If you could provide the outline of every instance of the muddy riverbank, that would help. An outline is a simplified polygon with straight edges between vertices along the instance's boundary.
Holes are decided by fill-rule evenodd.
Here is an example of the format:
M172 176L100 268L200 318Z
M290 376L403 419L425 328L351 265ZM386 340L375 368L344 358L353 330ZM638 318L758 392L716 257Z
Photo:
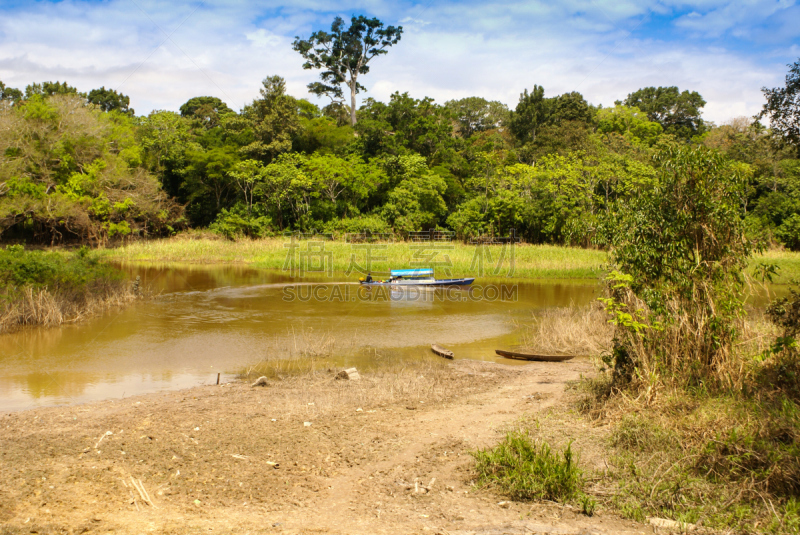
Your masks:
M443 533L517 533L643 533L645 528L600 511L590 519L567 507L554 504L514 503L474 486L470 450L496 444L505 431L519 422L537 419L554 445L573 439L585 467L599 467L604 462L601 445L605 432L572 412L565 385L594 370L589 360L577 360L561 364L535 363L519 366L465 360L450 362L429 359L361 374L361 381L335 380L335 369L271 380L265 388L238 382L80 405L29 410L0 415L0 533L46 533Z

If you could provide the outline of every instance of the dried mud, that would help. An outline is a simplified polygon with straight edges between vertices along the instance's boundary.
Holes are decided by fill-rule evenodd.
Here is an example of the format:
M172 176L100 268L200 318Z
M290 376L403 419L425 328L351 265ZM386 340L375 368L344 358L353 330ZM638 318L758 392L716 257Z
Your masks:
M334 371L269 381L268 387L253 387L244 382L75 406L43 409L0 415L0 534L159 533L439 533L443 534L604 533L652 533L652 529L601 511L590 519L567 505L511 502L489 490L474 488L470 450L495 444L507 428L534 417L555 442L572 440L586 466L601 465L603 432L569 411L564 386L593 370L590 362L541 363L513 366L463 360L445 363L435 362L363 374L360 381L336 381Z

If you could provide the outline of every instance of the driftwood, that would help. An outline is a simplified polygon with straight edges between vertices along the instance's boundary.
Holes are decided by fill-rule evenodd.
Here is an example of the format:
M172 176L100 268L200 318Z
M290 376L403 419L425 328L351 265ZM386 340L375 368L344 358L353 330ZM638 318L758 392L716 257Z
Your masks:
M575 357L574 355L553 355L529 353L515 352L500 350L495 350L496 354L508 358L520 360L555 362L560 362L569 360Z
M437 344L431 345L431 350L438 355L448 359L454 359L454 354L453 352L442 347Z
M130 476L130 484L137 492L141 500L148 505L154 508L157 508L150 497L150 496L140 479L136 479L132 476ZM135 506L139 511L139 507L136 502L136 498L132 491L130 491L131 497ZM128 489L128 485L124 479L122 479L122 484Z

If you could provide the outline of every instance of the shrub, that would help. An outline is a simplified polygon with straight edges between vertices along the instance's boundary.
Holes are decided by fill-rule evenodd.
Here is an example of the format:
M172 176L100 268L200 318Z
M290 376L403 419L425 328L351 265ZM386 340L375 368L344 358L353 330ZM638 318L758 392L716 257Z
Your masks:
M534 441L526 431L513 431L508 433L503 441L494 448L481 450L473 453L478 473L478 483L493 486L514 499L525 500L537 500L570 501L580 496L583 483L583 477L570 443L561 454L554 453L547 443ZM584 508L594 507L587 500Z
M66 254L55 252L25 251L19 244L0 249L0 287L5 287L7 295L27 286L38 288L47 287L52 291L65 292L80 292L91 286L116 283L122 280L122 273L111 266L99 262L98 256L84 247L75 254Z
M778 392L800 403L800 350L798 350L798 337L800 337L800 293L794 288L790 288L789 296L777 299L770 304L766 312L768 317L776 326L782 330L770 349L763 355L764 361L759 371L759 378L762 392Z
M254 238L262 238L271 235L272 220L268 217L263 215L257 215L250 213L241 205L237 205L229 210L223 208L217 216L215 220L209 227L210 230L232 240L243 237Z
M793 251L797 251L800 250L800 214L795 213L783 221L783 223L776 229L775 234L778 239L787 247Z
M705 148L671 147L658 153L659 173L657 182L618 208L610 223L613 271L608 280L607 308L616 327L616 365L618 378L646 387L663 380L676 380L684 385L732 386L741 387L741 368L733 360L733 346L743 314L744 270L753 246L746 238L742 209L748 170Z

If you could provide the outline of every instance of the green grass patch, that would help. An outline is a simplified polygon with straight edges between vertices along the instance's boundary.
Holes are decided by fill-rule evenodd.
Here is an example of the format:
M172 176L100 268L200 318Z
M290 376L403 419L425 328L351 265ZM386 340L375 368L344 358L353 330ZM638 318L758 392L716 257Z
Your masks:
M438 277L446 276L447 269L453 277L466 276L496 278L557 279L598 279L604 272L607 255L604 251L547 245L518 245L514 247L513 263L509 250L497 245L482 247L460 243L436 244L418 244L406 242L370 245L371 265L373 271L386 272L391 269L411 267L434 267ZM103 251L104 258L118 262L199 263L242 263L261 268L280 270L286 266L291 243L288 238L273 238L233 241L204 238L196 239L172 238L163 240L143 241L117 248ZM355 269L367 265L367 245L332 241L324 241L324 250L332 272L340 275L349 272L355 278L361 275ZM313 254L315 245L321 242L299 241L293 251L298 268L302 260L301 255Z
M526 430L510 431L497 446L474 452L479 485L492 487L515 500L547 500L563 502L569 502L582 497L583 475L570 443L562 452L554 452L546 442L534 440ZM593 506L587 501L585 508L593 510Z
M752 274L758 264L772 264L778 267L777 275L772 281L777 284L788 284L793 280L800 280L800 252L795 252L775 249L764 252L765 253L755 255L750 259L748 272Z
M432 264L440 273L448 262L453 276L481 276L493 278L506 277L528 279L598 279L604 275L608 258L607 253L599 250L552 245L534 245L522 244L515 247L513 271L508 254L502 257L502 247L496 245L483 248L458 242L447 244L448 249L437 249L435 257L430 244L417 244L406 242L395 242L374 247L372 251L374 271L383 271L427 263ZM283 269L290 242L288 238L271 238L233 241L198 235L197 239L182 236L166 239L136 242L118 248L101 251L105 258L117 262L200 263L213 264L240 263L267 269ZM339 241L326 241L324 246L334 273L341 274L353 269L353 262L362 266L366 264L366 253L363 244L350 244ZM779 269L775 283L784 284L793 279L800 279L800 253L773 250L751 258L749 272L753 272L759 263L775 263ZM307 252L314 242L299 241L296 253Z

